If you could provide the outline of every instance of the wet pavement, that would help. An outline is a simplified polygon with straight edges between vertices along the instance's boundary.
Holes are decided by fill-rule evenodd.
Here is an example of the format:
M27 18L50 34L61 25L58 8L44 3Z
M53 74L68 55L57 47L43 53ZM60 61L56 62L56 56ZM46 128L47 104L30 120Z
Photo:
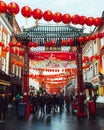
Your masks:
M65 110L63 113L56 112L58 113L52 113L50 117L47 117L46 114L43 118L40 114L37 116L33 116L31 113L29 120L21 119L17 119L13 111L8 113L7 118L4 124L0 123L0 130L104 130L104 109L97 109L97 112L96 117L81 117L79 120L76 115L74 115L70 112L71 113L67 113Z

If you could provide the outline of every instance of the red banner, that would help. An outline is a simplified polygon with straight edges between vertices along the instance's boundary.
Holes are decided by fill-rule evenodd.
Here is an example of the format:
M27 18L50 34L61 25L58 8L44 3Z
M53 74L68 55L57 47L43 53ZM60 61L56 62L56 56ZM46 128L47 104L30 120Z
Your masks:
M56 60L60 59L61 60L65 60L63 61L68 60L68 61L71 60L76 60L76 53L74 52L54 52L48 51L50 52L30 52L29 54L29 58L33 60L43 60L48 59L53 60L57 59Z

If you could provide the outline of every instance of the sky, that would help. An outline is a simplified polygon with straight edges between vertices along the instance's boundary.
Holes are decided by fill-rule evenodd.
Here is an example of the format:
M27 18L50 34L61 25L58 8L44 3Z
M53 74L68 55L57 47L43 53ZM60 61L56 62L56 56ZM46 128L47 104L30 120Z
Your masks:
M33 9L38 8L40 8L43 12L47 10L51 10L53 13L58 12L63 13L61 14L67 13L71 15L72 16L76 14L81 15L83 15L87 17L91 17L90 16L95 18L97 17L101 17L102 13L104 10L104 0L85 0L87 1L83 0L2 0L8 4L11 2L14 2L18 4L20 8L20 9L24 6L29 6ZM34 26L35 22L35 21L32 17L27 20L22 16L21 11L18 12L20 13L16 15L16 18L18 23L20 27L26 27L26 28ZM91 27L85 26L85 31L87 30L88 32L93 30L94 27L93 26ZM41 21L40 19L39 24L43 24L46 23L47 25L46 21L42 20ZM51 23L51 22L48 24L57 24L55 23ZM77 26L79 27L78 24Z

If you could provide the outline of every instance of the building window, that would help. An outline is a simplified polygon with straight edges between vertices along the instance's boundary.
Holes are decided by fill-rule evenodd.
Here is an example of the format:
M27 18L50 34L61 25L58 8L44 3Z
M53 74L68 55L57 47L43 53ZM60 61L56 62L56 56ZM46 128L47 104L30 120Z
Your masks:
M102 63L103 73L104 71L104 55L102 58Z
M3 57L1 57L1 70L4 71L5 71L5 58Z
M94 55L97 54L97 43L95 39L94 44Z
M7 40L6 42L7 37L5 33L3 31L2 37L3 43L4 41L4 46L6 46L6 44Z
M84 81L88 80L87 79L87 75L85 70L84 75Z
M16 66L16 76L18 76L18 66Z
M12 73L15 74L15 66L16 65L12 64Z
M91 80L93 77L93 67L91 65L90 70Z
M101 40L101 47L103 47L104 45L104 36Z
M95 76L99 75L98 74L98 63L96 61L95 66Z

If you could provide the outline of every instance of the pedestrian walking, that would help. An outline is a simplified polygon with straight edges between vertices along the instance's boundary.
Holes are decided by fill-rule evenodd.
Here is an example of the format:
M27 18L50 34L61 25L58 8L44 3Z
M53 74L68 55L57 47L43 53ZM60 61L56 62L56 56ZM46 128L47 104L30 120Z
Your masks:
M6 112L8 109L8 102L5 94L1 94L3 95L0 95L0 121L3 122L5 121L6 116Z

